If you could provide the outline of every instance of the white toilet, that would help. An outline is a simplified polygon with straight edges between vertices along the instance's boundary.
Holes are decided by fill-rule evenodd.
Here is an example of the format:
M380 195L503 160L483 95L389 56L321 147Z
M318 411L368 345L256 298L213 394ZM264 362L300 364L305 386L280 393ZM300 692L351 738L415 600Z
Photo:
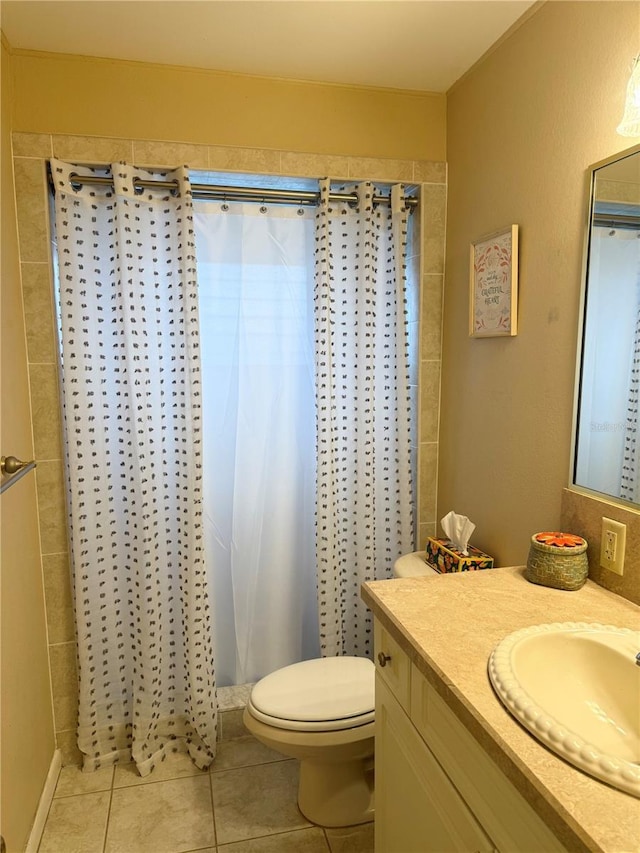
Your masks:
M243 715L244 725L257 739L272 749L300 760L298 806L307 819L316 824L329 827L355 825L373 820L373 769L375 701L374 694L375 666L368 658L342 656L309 660L287 666L268 675L254 685ZM424 561L424 551L399 557L394 566L394 577L404 577L435 573Z
M257 739L269 747L300 760L298 806L308 820L322 826L347 826L373 820L374 689L375 665L367 658L343 656L304 661L279 669L259 681L253 688L243 716L244 725Z
M406 554L397 559L394 564L393 571L394 577L399 578L417 577L431 575L439 575L437 571L426 563L426 551L417 551L415 552Z

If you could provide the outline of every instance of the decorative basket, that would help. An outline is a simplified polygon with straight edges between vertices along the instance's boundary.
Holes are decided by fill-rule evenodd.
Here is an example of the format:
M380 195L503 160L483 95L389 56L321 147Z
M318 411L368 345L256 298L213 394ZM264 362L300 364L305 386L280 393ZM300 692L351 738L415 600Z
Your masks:
M558 589L573 591L583 587L588 575L587 541L581 537L560 532L545 532L532 535L525 576L530 582Z

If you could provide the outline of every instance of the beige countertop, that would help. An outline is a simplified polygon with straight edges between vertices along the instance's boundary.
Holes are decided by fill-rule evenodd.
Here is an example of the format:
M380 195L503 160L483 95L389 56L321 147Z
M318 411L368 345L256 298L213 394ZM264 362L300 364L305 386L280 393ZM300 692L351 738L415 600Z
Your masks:
M494 693L486 670L491 651L507 634L529 625L570 621L593 622L640 629L640 607L589 581L578 591L566 592L532 584L525 580L522 568L516 567L427 577L369 582L362 587L362 598L512 783L570 851L606 851L612 853L640 851L640 801L584 774L551 752L515 721Z

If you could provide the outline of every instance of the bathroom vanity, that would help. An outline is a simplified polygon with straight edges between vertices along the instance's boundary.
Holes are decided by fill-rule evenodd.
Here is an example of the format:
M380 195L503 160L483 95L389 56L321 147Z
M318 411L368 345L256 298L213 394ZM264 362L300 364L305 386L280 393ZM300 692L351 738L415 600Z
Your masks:
M527 583L520 567L430 577L365 583L361 595L375 615L376 717L376 853L398 853L524 851L551 853L558 851L640 851L640 801L584 774L548 750L515 721L493 692L486 668L491 651L505 636L525 626L551 622L582 621L640 628L640 607L589 581L580 591L568 592Z

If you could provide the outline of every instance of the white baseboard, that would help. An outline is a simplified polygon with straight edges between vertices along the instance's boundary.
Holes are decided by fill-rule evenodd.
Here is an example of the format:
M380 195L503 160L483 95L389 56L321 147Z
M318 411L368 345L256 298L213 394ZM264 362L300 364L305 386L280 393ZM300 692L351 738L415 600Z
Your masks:
M25 853L36 853L40 844L44 828L58 780L62 765L62 755L60 749L55 749L46 780L39 802L34 822L25 851Z

